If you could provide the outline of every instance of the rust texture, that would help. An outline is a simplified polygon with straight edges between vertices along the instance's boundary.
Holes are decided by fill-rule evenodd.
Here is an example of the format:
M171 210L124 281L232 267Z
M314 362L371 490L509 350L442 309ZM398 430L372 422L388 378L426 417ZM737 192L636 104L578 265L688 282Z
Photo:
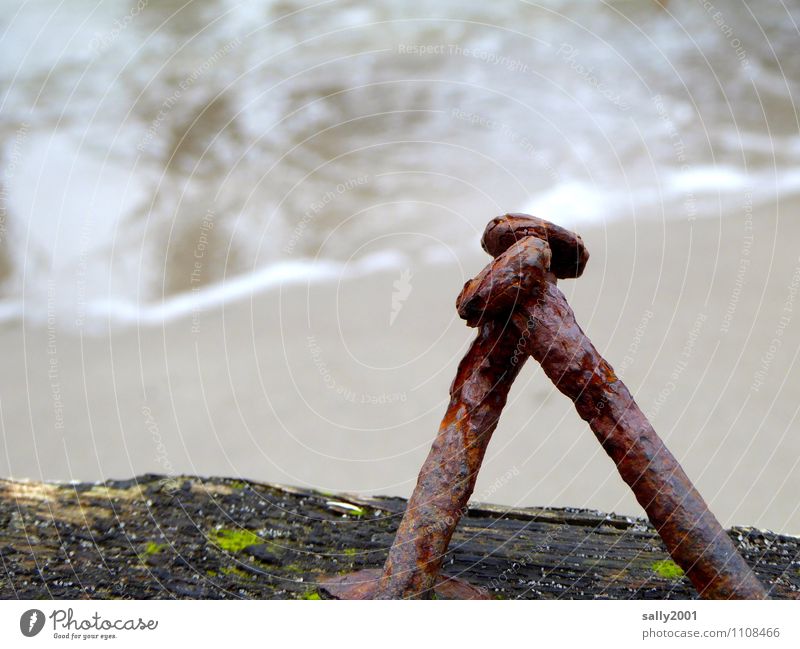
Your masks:
M664 444L638 406L627 388L597 351L575 320L574 314L556 283L556 275L551 271L535 304L526 301L511 315L526 340L528 350L557 388L572 400L579 414L588 424L647 514L676 563L684 570L701 596L710 599L766 599L766 591L745 562L680 465ZM490 223L484 236L484 248L500 254L504 243L515 240L508 231L526 232L531 230L517 227L525 221L519 214L506 219L496 219ZM526 242L523 238L512 246L517 249Z
M522 364L513 365L508 362L518 342L518 333L513 325L490 321L480 327L477 336L460 364L450 392L451 398L433 445L419 475L418 480L396 535L382 575L366 572L326 581L325 589L335 597L351 599L379 599L426 598L431 596L438 581L443 558L453 532L472 492L491 434L495 428L510 387Z
M472 493L487 446L506 401L508 392L522 365L510 361L518 354L519 332L507 317L519 297L534 298L550 260L550 250L543 241L528 239L536 245L515 245L504 252L480 275L466 284L457 301L457 307L474 302L482 305L494 299L494 309L506 308L506 319L486 319L478 329L478 334L460 364L450 390L450 402L405 512L380 579L373 570L328 580L324 588L333 595L342 598L373 599L427 598L436 590L449 598L458 586L468 591L470 587L448 578L439 586L441 565L452 535Z
M495 428L512 383L528 356L534 357L557 388L572 400L580 416L588 423L664 541L671 556L685 572L701 596L710 599L764 599L767 594L669 450L664 445L625 386L580 329L565 298L557 286L557 278L580 277L590 256L580 237L545 220L520 214L509 214L489 221L481 245L496 259L464 287L457 301L458 314L479 332L459 367L450 391L450 403L400 525L383 571L371 570L328 579L324 589L337 598L426 598L437 592L449 597L480 598L478 589L439 574L450 539L470 497L492 432Z
M558 279L576 278L582 275L589 258L589 253L580 236L545 220L525 214L507 214L493 219L487 224L481 242L483 249L493 257L497 257L519 240L530 236L547 242L552 252L550 270Z
M490 437L496 426L511 385L519 371L508 362L518 341L514 328L491 320L480 328L478 336L461 362L451 389L450 402L431 450L421 470L416 487L408 505L388 558L382 583L382 596L393 598L414 596L428 593L435 584L451 536L472 492Z

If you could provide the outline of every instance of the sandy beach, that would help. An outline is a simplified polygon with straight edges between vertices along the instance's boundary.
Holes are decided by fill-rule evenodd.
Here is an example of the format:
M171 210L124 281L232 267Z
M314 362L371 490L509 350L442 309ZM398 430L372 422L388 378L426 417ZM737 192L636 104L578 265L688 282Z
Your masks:
M439 424L454 370L473 333L455 315L454 300L462 284L488 261L475 243L475 255L416 262L406 275L396 268L345 279L284 286L157 326L127 327L110 323L106 335L83 335L53 318L41 326L7 322L0 336L5 365L0 377L0 422L3 438L0 473L8 477L54 480L120 478L149 472L236 476L334 491L408 495ZM560 283L584 329L620 375L724 525L752 525L788 533L800 534L800 438L798 430L800 319L797 314L800 279L798 200L744 209L720 219L621 222L580 230L592 254L584 278ZM532 505L588 507L634 515L642 513L589 429L531 361L516 383L481 472L474 500L517 506Z

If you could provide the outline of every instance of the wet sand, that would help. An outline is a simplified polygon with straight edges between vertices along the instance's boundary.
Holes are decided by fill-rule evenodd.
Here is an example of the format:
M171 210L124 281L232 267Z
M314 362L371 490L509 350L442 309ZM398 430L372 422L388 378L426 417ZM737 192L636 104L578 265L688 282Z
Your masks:
M457 319L453 302L463 282L488 260L476 247L474 255L413 264L406 279L399 268L347 280L288 286L153 327L134 328L111 324L106 335L82 336L60 322L33 327L8 322L0 335L5 370L0 375L0 421L3 438L0 475L52 480L119 478L150 472L237 476L336 491L408 495L439 424L455 368L473 333ZM798 202L754 208L751 224L744 212L719 220L619 223L581 231L593 255L583 279L561 282L582 326L623 379L723 523L751 525L800 534L800 438L798 428L800 325L800 268ZM627 514L642 513L587 427L531 361L516 383L486 459L473 499L516 506L533 505L587 507Z

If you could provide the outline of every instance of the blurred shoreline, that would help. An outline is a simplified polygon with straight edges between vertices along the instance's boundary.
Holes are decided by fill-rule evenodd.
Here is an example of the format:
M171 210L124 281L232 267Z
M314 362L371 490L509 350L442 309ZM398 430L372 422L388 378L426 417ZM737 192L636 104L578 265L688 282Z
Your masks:
M55 319L36 326L5 322L0 333L6 368L0 376L0 418L3 440L0 475L16 478L82 481L154 473L240 476L257 480L309 486L329 491L408 495L440 421L455 367L473 333L455 316L454 300L462 284L488 261L475 245L475 252L414 263L406 273L395 265L330 280L284 284L159 324L134 328L107 321L105 332L89 337ZM797 291L800 286L798 198L732 211L726 218L618 223L579 229L592 254L585 276L561 284L583 328L623 379L724 525L752 525L785 533L800 534L800 438L797 434L800 338ZM572 506L639 515L640 511L586 425L530 362L515 385L476 487L474 500L516 506Z
M152 324L311 275L336 281L346 273L359 276L434 258L468 255L488 215L508 208L540 214L571 228L601 227L607 221L720 216L736 212L748 195L755 203L800 192L800 136L796 111L800 64L797 34L798 7L774 3L709 8L693 0L673 0L666 11L653 2L585 2L576 21L574 1L500 5L439 1L310 4L296 0L253 2L231 8L226 0L208 0L202 12L175 0L130 6L84 0L28 2L7 0L13 8L0 15L5 56L0 62L0 80L5 82L0 117L0 322L22 318L44 326L48 318L79 321L84 331L103 330L106 318Z

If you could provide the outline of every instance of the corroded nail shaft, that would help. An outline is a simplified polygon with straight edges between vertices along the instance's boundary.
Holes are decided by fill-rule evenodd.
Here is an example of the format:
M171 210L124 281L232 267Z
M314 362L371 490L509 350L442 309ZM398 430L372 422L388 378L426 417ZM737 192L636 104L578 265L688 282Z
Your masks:
M329 579L324 588L336 597L381 599L422 598L431 596L439 581L442 562L454 530L468 503L489 441L506 401L509 390L523 363L512 363L511 359L518 354L519 333L506 314L504 318L486 320L478 329L478 334L460 364L450 390L450 401L434 442L421 470L378 583L374 571L363 571L347 577ZM533 245L513 246L505 251L476 278L467 283L456 304L491 293L492 286L502 283L506 290L505 296L492 295L498 309L512 310L521 296L534 297L550 261L550 250L544 242L538 240ZM467 585L453 595L460 597L474 596ZM456 580L449 580L447 587L452 592Z
M524 307L513 316L522 329L533 321L535 333L528 338L530 353L559 390L572 400L579 414L588 424L647 514L676 563L684 570L701 597L711 599L760 599L768 597L766 592L675 458L666 447L636 403L625 385L601 356L578 325L564 295L557 287L554 276L547 284L546 292L534 309Z
M486 320L478 329L478 335L460 364L450 391L450 402L436 438L422 469L386 562L381 583L381 596L389 598L426 596L431 593L437 581L442 562L453 532L469 500L488 444L506 401L509 390L523 363L511 363L519 342L519 333L506 317ZM506 290L503 296L494 295L494 303L507 313L514 309L518 300L535 297L543 279L544 271L550 264L550 249L541 241L531 247L512 246L504 252L476 278L466 284L457 301L457 306L479 294L490 294L493 286L502 284Z
M509 389L521 366L513 367L508 362L519 337L514 328L495 322L489 322L480 328L478 335L461 363L451 390L450 402L436 438L422 469L386 562L381 587L381 597L402 598L425 596L431 592L437 581L443 559L453 532L470 497L489 441L507 397Z
M557 278L580 277L589 255L579 236L540 219L514 214L496 218L487 225L482 244L495 260L465 286L457 302L459 314L479 333L462 361L450 391L450 403L399 528L383 571L372 570L328 579L325 588L335 596L345 598L420 598L444 590L457 597L473 597L477 589L438 576L446 549L473 490L481 463L512 383L528 355L532 355L560 391L572 399L580 416L586 420L645 510L675 560L705 599L766 598L767 594L673 456L664 445L623 384L580 329L565 298L556 285Z
M526 239L537 247L536 239L547 238L560 254L553 253L553 263L535 302L523 302L511 315L526 342L526 348L558 389L572 400L580 416L588 423L662 538L675 562L684 570L701 596L710 599L764 599L767 593L674 457L666 447L636 403L627 388L597 351L577 323L572 310L556 284L557 278L580 275L589 256L579 237L539 219L522 215L507 215L489 222L482 243L486 251L501 259L508 247L524 248ZM471 324L497 315L484 308L481 300L473 300L471 304L463 304L461 315ZM500 276L493 295L504 295L506 279ZM491 299L482 302L494 305Z

